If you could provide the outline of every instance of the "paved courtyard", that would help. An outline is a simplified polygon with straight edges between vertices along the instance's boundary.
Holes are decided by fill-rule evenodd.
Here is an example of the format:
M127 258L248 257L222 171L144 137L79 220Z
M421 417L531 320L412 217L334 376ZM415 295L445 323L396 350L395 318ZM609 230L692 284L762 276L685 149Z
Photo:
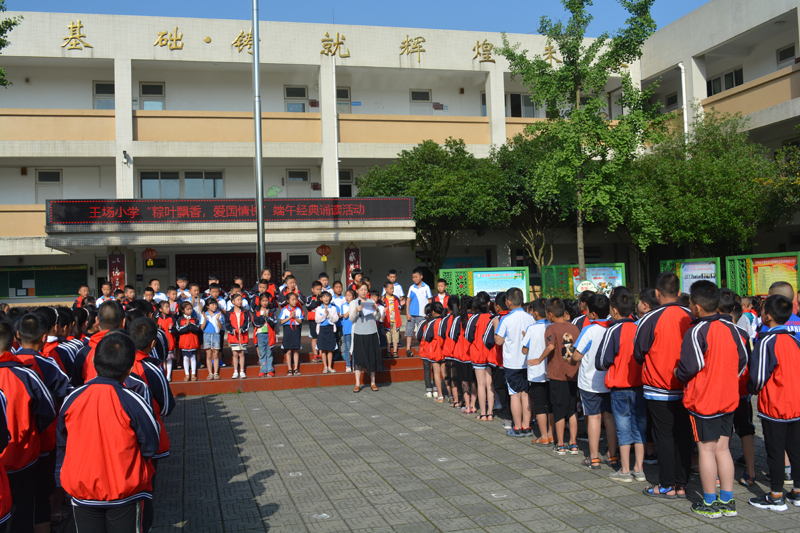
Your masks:
M606 479L610 468L592 471L578 465L582 456L555 457L549 448L534 447L528 439L506 438L499 422L482 423L447 406L424 398L420 382L383 385L379 392L352 393L352 386L181 398L167 422L173 455L160 464L156 492L156 516L153 532L326 532L343 531L382 532L483 531L508 533L520 531L606 531L653 532L674 530L748 532L800 530L800 508L777 514L753 508L745 503L751 492L738 485L734 488L740 517L706 520L691 514L687 500L656 501L641 494L644 483L623 484ZM764 455L757 457L760 489L764 489ZM689 486L690 498L699 499L699 486L696 480ZM645 467L649 480L656 481L656 467ZM764 454L760 435L756 441L757 453Z

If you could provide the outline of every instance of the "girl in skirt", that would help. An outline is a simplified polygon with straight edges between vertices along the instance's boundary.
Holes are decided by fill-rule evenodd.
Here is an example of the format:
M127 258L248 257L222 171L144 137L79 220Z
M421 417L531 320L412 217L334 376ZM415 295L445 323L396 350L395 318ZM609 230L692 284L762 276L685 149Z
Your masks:
M455 356L455 349L456 343L449 333L457 319L459 308L459 298L451 295L448 299L446 316L441 321L438 335L444 339L443 352L445 360L445 375L446 385L450 399L450 406L456 408L460 407L459 396L458 390L460 383L458 379L457 368L458 361Z
M334 373L335 371L332 366L333 358L333 353L337 346L336 337L336 326L339 316L336 306L331 303L332 297L328 291L322 291L319 296L320 303L315 310L315 317L317 336L317 349L321 356L324 366L323 373Z
M285 350L287 368L288 366L287 375L300 375L299 368L299 351L301 348L301 331L303 319L303 311L298 305L297 295L294 293L288 293L286 301L286 305L282 308L280 316L280 321L283 326L283 339L281 348Z
M461 383L464 401L464 407L462 407L462 413L467 414L472 414L476 413L477 392L476 375L470 359L469 350L470 344L466 336L466 331L467 325L472 315L472 297L468 296L461 300L461 305L457 319L450 331L450 335L454 338L456 345L454 351L455 358L458 360L458 376Z

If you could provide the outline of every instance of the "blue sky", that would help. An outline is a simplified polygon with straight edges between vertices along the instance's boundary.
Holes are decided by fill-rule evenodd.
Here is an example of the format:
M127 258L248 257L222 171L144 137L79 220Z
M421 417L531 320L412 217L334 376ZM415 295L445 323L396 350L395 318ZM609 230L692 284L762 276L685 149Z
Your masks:
M476 0L463 0L459 2L435 0L404 2L392 2L384 0L341 0L334 2L307 0L299 4L292 2L259 1L261 19L294 22L329 23L334 19L341 24L412 27L461 30L504 31L511 33L536 33L541 15L557 18L564 17L563 7L558 0L520 2ZM31 11L110 14L231 19L250 19L252 0L140 0L136 2L126 2L103 0L84 0L78 3L61 0L6 0L7 9L17 11ZM612 31L625 23L625 13L616 0L595 0L591 12L595 18L589 29L589 36L595 36L604 31ZM659 29L697 8L709 0L655 0L653 13Z

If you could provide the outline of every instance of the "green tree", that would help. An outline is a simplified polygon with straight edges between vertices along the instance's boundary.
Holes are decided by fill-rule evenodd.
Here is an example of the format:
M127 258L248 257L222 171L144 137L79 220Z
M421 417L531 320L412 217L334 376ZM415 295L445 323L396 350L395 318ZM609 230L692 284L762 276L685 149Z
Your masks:
M467 150L463 141L450 138L442 146L431 140L425 141L412 149L402 151L394 162L384 167L374 167L356 180L360 196L411 196L415 198L414 218L416 226L417 244L425 254L427 265L436 276L445 260L452 240L456 233L463 230L474 230L480 233L507 224L507 214L501 174L491 160L477 158Z
M793 206L785 197L798 182L787 161L785 176L769 150L759 144L750 142L746 128L747 120L741 116L717 112L713 109L704 113L696 113L687 138L680 127L671 128L671 132L647 154L637 160L623 179L625 185L619 188L630 201L625 212L626 226L634 244L644 252L651 243L661 243L695 247L704 255L726 255L749 248L757 232L773 227L791 212Z
M7 47L11 43L6 39L6 35L16 26L22 21L22 16L14 17L0 19L0 54L3 48ZM6 73L4 68L0 67L0 87L7 87L12 84L6 78ZM6 11L5 0L0 0L0 13L5 12Z
M562 190L559 182L550 175L544 161L550 154L547 136L533 136L527 132L516 136L505 144L493 147L491 157L495 162L503 176L509 211L509 228L514 236L521 241L541 273L541 267L552 264L554 234L561 221L574 213L574 197L569 190Z
M543 162L549 174L561 184L560 188L573 190L576 201L576 223L578 254L581 276L585 278L584 223L603 220L611 230L623 221L615 199L617 177L632 160L662 119L657 107L649 103L656 84L643 91L638 89L626 67L641 57L643 43L657 28L649 12L654 0L618 0L630 14L625 27L612 34L604 33L592 41L585 40L586 30L593 17L587 12L592 0L561 0L570 16L566 23L542 17L538 32L546 36L553 51L561 54L561 59L536 55L529 60L527 50L520 51L518 43L512 46L505 35L499 53L508 59L512 76L520 76L522 84L530 91L532 100L540 107L546 108L548 120L530 125L529 129L534 136L547 136L551 152ZM621 95L616 102L624 107L624 113L611 123L607 120L609 81L614 74L620 75Z

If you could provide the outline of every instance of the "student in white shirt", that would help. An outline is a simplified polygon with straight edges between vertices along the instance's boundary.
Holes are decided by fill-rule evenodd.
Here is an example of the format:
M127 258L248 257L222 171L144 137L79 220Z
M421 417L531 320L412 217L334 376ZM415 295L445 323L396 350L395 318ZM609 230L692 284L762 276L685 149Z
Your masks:
M545 338L545 332L550 323L546 316L545 300L541 297L528 304L528 312L533 316L535 323L526 330L523 340L522 352L526 355L531 354L528 360L527 376L529 385L530 404L540 430L541 436L533 441L534 444L547 445L553 444L553 429L554 423L552 409L549 400L549 383L547 379L547 358L536 364L539 354L543 353L547 346Z
M402 285L397 282L397 271L394 269L390 269L387 274L387 281L392 283L394 287L394 291L393 295L398 298L399 298L401 306L405 304L405 294ZM381 295L382 299L385 294L385 285Z
M602 422L606 424L606 436L608 444L608 455L603 459L612 467L619 466L620 462L617 453L617 434L611 406L610 391L605 385L606 371L597 370L595 360L604 335L611 322L609 315L610 306L608 296L595 294L587 302L588 309L587 318L591 323L583 328L573 351L566 360L571 364L580 364L578 386L585 416L589 441L590 456L584 459L583 464L592 469L598 469L602 466L599 454L599 444Z
M510 406L515 427L508 430L507 435L514 437L523 437L530 434L530 422L531 414L529 404L527 370L527 355L523 353L523 337L528 328L534 324L534 318L523 310L524 298L521 289L513 288L506 291L506 304L510 311L505 317L495 317L493 323L495 334L495 345L502 346L503 354L503 367L510 396Z
M162 301L167 300L166 294L160 292L160 281L154 278L149 281L148 285L153 289L154 295L153 299L157 304Z
M427 304L432 302L432 295L429 286L423 280L423 272L421 268L415 268L412 272L412 279L414 283L409 289L408 297L406 301L406 318L407 320L405 333L407 341L407 348L406 353L407 357L412 357L411 346L412 338L414 338L416 328L424 323L425 319L425 315L424 311Z

